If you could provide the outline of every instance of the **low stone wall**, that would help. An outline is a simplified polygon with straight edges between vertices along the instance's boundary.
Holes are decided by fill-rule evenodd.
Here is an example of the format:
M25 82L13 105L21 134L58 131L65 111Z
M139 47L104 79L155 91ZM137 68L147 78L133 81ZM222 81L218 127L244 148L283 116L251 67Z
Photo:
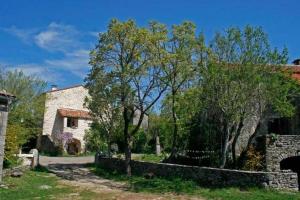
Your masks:
M279 189L298 190L298 181L297 174L289 171L283 172L253 172L249 171L233 170L213 168L192 166L179 165L175 164L157 163L153 163L138 161L132 161L131 164L132 169L132 173L138 175L143 175L147 173L154 173L156 176L169 178L172 177L179 177L183 179L193 180L204 186L219 187L229 187L234 186L241 187L248 186L265 187ZM109 169L113 169L121 172L125 172L125 164L124 160L113 158L110 159L96 156L95 161L96 165L105 168Z

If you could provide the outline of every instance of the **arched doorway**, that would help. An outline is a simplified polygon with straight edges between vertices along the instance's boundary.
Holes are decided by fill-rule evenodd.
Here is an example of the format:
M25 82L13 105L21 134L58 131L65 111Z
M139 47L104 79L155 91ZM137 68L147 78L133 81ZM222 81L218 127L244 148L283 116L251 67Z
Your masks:
M292 170L292 171L297 173L298 177L298 186L300 191L300 156L291 156L293 157L289 157L284 159L280 162L280 169L283 170Z
M80 140L73 138L69 141L68 140L66 151L67 149L67 153L71 155L76 155L80 153L81 151L81 144Z

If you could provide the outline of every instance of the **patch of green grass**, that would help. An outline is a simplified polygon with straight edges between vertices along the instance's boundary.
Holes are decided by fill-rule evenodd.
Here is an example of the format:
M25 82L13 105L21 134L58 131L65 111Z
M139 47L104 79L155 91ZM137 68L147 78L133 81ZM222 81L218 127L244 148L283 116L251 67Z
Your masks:
M55 177L49 175L49 173L28 171L20 178L16 178L8 177L4 179L4 183L10 188L8 189L0 188L0 194L1 200L20 199L33 199L35 198L46 199L50 198L54 196L60 196L58 195L71 192L70 188L64 187L60 187L58 188L56 183L57 181ZM49 189L41 189L41 186L47 186Z
M150 162L158 163L162 161L166 156L165 155L161 155L159 156L155 154L141 154L143 155L138 155L132 158L135 160L139 161L143 161Z
M83 191L82 192L77 189L73 187L62 185L58 183L58 178L50 173L49 173L43 168L37 168L37 171L28 171L21 176L23 177L17 178L8 177L4 178L4 184L8 186L8 189L0 188L0 200L14 200L23 199L21 200L44 199L46 200L51 199L61 199L72 193L79 193L79 196L83 199L92 199L87 197L96 195L92 192L87 193Z
M147 179L141 176L137 176L127 177L126 175L119 173L115 171L107 170L97 167L92 168L96 174L104 178L118 181L127 182L130 190L135 192L158 193L169 193L182 194L194 196L200 196L208 199L225 200L253 200L251 199L260 200L295 200L300 199L300 192L277 191L273 190L262 189L256 188L208 188L200 187L197 183L193 181L183 180L179 178L168 178L170 179L160 178L156 177L152 179Z

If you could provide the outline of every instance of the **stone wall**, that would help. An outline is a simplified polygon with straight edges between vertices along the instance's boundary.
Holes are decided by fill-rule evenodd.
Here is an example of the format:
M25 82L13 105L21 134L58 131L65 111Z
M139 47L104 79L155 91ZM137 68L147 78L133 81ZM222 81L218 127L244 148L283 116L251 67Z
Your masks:
M278 135L274 136L266 136L266 153L265 157L266 161L266 170L269 171L280 171L280 161L281 161L286 158L294 156L300 156L300 135Z
M150 172L155 174L155 176L164 177L168 178L171 177L179 177L185 179L193 180L204 186L221 187L229 187L234 186L241 187L245 186L266 187L278 189L298 190L298 185L297 174L288 171L286 172L257 172L234 170L223 169L203 167L189 166L173 164L159 163L153 163L138 161L132 161L131 164L133 174L139 175L143 175ZM113 169L121 172L125 172L125 165L124 160L113 158L111 159L107 158L103 158L96 155L95 162L98 166L109 169Z

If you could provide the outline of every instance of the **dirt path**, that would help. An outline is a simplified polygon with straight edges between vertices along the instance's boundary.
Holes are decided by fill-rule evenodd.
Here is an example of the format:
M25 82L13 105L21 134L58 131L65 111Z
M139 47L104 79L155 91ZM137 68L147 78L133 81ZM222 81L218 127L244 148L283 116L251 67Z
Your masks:
M128 190L128 186L124 183L114 181L102 178L92 173L84 164L90 163L91 159L86 157L74 158L48 158L42 157L44 158L40 159L42 165L45 166L52 172L62 179L58 182L64 185L73 186L77 188L81 191L90 191L96 194L94 199L108 200L112 199L121 200L165 200L169 199L180 200L185 200L189 199L194 200L203 200L203 198L194 197L182 195L171 194L161 194L139 193L135 193ZM76 200L76 193L71 197L65 197L65 199L69 199ZM77 164L76 161L81 161Z

